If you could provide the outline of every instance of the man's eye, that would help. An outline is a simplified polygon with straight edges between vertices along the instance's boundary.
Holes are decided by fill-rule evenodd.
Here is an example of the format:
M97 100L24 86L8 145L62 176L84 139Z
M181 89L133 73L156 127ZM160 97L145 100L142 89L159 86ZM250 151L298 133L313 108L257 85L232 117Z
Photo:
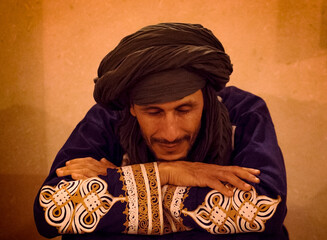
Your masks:
M177 110L178 112L183 114L188 113L191 111L191 108L178 108Z
M158 115L162 112L160 111L148 111L147 114L154 116Z

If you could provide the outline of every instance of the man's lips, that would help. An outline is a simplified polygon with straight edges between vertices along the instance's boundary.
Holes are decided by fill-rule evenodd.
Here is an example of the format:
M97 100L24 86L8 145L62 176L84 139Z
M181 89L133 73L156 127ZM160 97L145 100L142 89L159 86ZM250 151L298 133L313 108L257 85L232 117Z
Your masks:
M159 146L166 149L173 150L177 148L180 144L181 143L158 143Z
M150 140L150 144L153 146L158 148L157 150L161 149L162 153L169 154L176 154L184 150L184 145L190 142L190 137L189 135L185 135L185 136L178 138L173 141L169 141L165 139L161 138L153 138L153 136Z

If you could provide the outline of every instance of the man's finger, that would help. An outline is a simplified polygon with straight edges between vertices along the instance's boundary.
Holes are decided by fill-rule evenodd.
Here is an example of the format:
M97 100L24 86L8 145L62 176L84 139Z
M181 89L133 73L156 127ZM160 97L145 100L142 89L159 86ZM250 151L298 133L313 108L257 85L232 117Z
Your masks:
M216 190L224 195L228 197L231 197L233 195L233 191L232 190L228 188L217 179L211 179L210 181L209 179L210 184L207 186L209 187Z
M108 167L96 160L93 161L95 162L84 162L78 163L76 162L68 165L64 167L60 168L60 170L79 170L77 169L88 171L92 171L98 173L98 175L106 175L107 173L107 171L106 171Z
M243 167L241 168L249 172L254 175L259 175L260 174L260 170L252 168L249 168Z
M82 174L76 173L72 173L71 175L72 179L77 180L83 180L88 178Z
M84 168L78 169L74 169L60 168L62 169L57 169L56 172L58 177L66 176L70 175L72 176L74 174L78 174L82 175L86 177L95 177L99 175L104 175L100 173L89 169Z
M87 158L79 158L70 160L66 162L66 166L74 166L78 165L93 166L93 167L95 166L99 168L107 167L108 168L116 168L117 166L112 163L105 158L103 158L99 161L95 159L90 157L85 157Z
M229 172L225 172L221 174L225 175L218 178L223 180L240 189L245 191L249 191L251 189L251 185L242 180L238 177L234 175L234 173Z
M66 176L64 174L64 171L60 169L56 169L56 173L58 177Z
M116 168L117 166L113 164L113 163L109 161L105 158L103 158L99 161L102 163L107 167L110 168Z
M66 165L78 164L91 162L95 160L96 161L98 161L90 157L86 157L84 158L78 158L70 160L66 162Z
M255 175L249 172L245 171L239 171L235 173L238 177L248 181L256 183L260 183L260 179Z
M60 177L71 175L74 173L79 174L83 174L83 169L68 169L64 167L63 168L57 169L56 172L57 176Z
M256 169L247 168L235 166L232 166L225 168L228 169L228 172L232 173L236 176L244 180L256 183L259 183L260 181L260 180L256 175L260 174L260 171Z

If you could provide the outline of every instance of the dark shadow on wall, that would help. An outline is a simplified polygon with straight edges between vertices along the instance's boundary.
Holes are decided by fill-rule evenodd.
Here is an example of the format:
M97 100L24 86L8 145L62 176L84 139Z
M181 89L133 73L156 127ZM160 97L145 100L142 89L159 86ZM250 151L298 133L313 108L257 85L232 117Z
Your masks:
M276 38L277 40L277 46L276 50L277 60L280 62L289 64L301 60L321 55L323 50L327 48L327 4L325 0L320 4L319 1L308 1L286 0L279 0L278 5L277 34Z
M45 152L46 148L44 125L44 112L27 106L13 106L10 108L0 111L0 124L1 128L0 135L0 156L1 160L0 187L3 193L0 199L0 211L1 213L0 224L2 231L0 231L0 239L5 240L24 239L44 239L38 235L34 222L33 215L33 202L38 190L45 178L47 169L46 156Z
M325 0L322 2L321 15L321 23L320 40L320 47L324 49L327 49L327 0Z
M0 74L1 78L0 99L0 188L2 192L0 200L0 210L1 214L0 223L0 240L30 239L44 239L38 235L34 222L32 209L34 199L47 171L45 122L44 101L44 84L42 34L43 29L42 20L42 1L32 0L24 1L0 1L0 8L1 12L0 19Z

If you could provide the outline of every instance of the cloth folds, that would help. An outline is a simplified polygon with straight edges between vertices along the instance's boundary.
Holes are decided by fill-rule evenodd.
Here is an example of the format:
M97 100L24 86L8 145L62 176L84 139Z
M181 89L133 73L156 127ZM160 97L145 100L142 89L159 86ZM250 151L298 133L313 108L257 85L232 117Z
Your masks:
M138 80L148 75L167 70L182 68L195 72L205 79L216 91L221 90L229 80L229 76L233 71L229 56L226 54L222 45L212 32L198 24L172 23L163 23L155 25L148 26L122 39L116 48L107 54L100 64L98 71L98 77L95 81L94 97L97 103L116 110L122 109L130 104L129 99L130 90L134 87Z
M201 77L197 74L189 72L184 69L175 69L173 70L165 71L149 75L140 81L131 91L131 100L133 104L143 105L154 104L169 102L178 100L183 98L193 93L202 88L206 86L206 81Z

